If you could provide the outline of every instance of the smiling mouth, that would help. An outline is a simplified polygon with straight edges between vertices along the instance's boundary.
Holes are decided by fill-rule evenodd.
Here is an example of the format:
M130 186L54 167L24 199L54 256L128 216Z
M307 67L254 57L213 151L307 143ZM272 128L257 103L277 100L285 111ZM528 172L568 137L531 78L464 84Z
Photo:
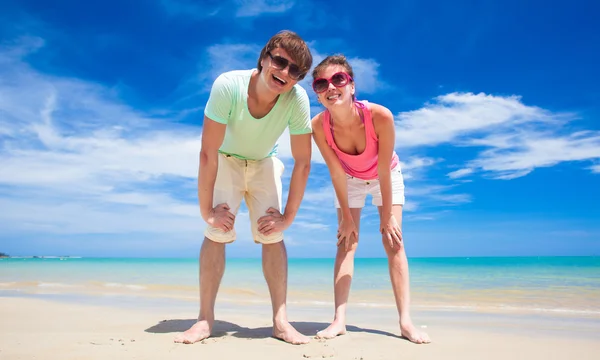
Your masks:
M284 86L287 82L281 78L276 76L277 75L272 75L273 79L278 83L283 86L283 84Z
M327 97L328 100L332 100L337 99L341 96L338 94L334 94L336 95L331 95Z

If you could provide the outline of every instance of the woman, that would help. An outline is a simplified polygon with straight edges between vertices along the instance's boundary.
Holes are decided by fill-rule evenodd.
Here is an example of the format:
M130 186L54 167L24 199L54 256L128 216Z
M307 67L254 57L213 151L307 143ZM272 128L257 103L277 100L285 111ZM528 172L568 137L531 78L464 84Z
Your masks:
M409 281L408 262L403 244L401 227L404 198L404 184L398 157L394 150L395 138L395 129L393 116L387 108L377 104L357 101L355 97L355 87L352 68L343 55L326 57L313 71L313 89L316 93L319 101L327 109L314 117L312 121L313 137L329 169L336 196L335 203L338 215L337 250L334 273L335 315L333 323L327 328L317 333L319 338L331 338L346 333L345 313L352 277L360 223L360 215L367 194L372 194L372 204L378 207L383 245L387 254L392 286L400 318L401 335L414 343L430 343L428 335L417 330L411 320L409 309Z

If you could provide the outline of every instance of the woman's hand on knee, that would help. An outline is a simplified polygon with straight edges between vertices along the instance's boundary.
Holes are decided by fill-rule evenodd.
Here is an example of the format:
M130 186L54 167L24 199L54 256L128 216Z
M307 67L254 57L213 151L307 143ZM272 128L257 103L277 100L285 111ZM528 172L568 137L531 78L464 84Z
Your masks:
M355 223L352 218L348 219L342 219L339 225L337 235L338 240L337 245L338 247L342 245L344 246L346 251L354 248L354 244L358 242L358 231Z
M390 216L386 218L382 218L381 221L380 231L386 242L387 240L391 248L395 246L401 247L403 239L402 236L402 231L394 215L390 215Z

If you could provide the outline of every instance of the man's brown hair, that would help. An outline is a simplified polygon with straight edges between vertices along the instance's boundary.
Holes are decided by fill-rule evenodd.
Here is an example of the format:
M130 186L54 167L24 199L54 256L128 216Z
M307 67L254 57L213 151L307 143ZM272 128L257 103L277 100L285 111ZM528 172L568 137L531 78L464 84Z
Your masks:
M284 30L279 32L270 39L261 51L257 67L259 71L262 71L261 61L268 53L276 48L281 48L285 50L302 71L302 76L297 80L302 80L311 68L313 59L312 60L312 55L306 43L299 35L292 31L288 30Z

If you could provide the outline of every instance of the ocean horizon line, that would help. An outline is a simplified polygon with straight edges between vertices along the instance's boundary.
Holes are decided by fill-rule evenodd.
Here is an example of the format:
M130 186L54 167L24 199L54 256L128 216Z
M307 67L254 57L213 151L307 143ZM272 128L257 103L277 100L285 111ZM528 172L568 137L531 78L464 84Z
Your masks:
M2 258L25 259L57 259L61 258L78 259L152 259L193 260L197 260L199 256L96 256L74 255L10 255ZM445 256L408 256L408 260L429 259L497 259L518 258L525 259L542 258L546 259L551 258L599 258L600 254L595 255L498 255L494 256L484 255ZM335 257L288 257L288 260L330 260L335 259ZM260 256L252 257L247 257L231 256L226 259L247 260L261 260ZM388 259L385 257L372 257L356 256L355 259Z

